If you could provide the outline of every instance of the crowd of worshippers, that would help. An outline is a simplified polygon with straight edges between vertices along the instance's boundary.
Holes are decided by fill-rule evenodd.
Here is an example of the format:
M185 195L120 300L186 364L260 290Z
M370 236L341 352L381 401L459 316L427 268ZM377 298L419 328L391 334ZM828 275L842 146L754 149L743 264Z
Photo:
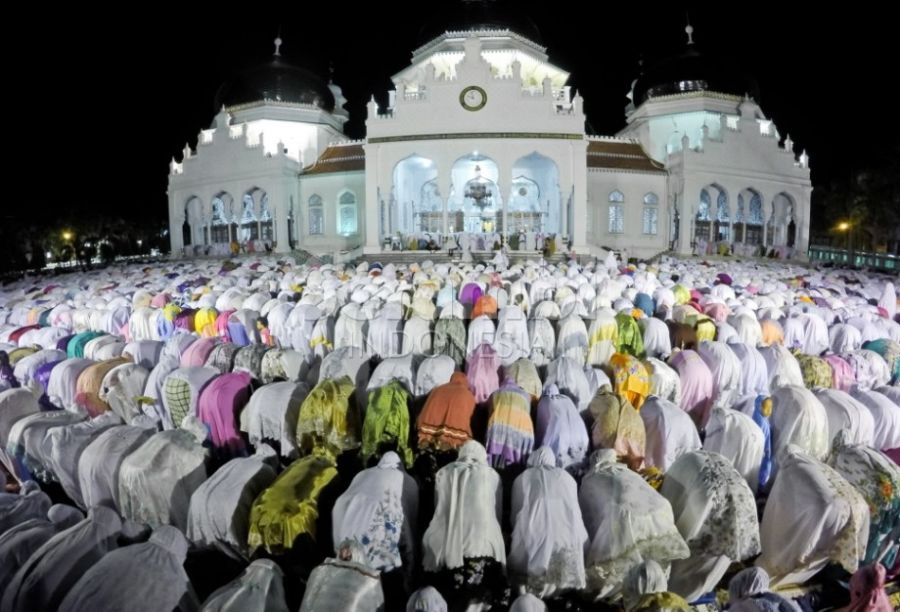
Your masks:
M612 256L592 264L381 264L298 266L285 259L180 261L157 268L122 267L105 274L21 280L0 294L0 611L167 610L438 611L447 610L718 610L891 610L890 595L900 568L900 322L893 279L861 273L734 261L727 274L697 259L624 266Z

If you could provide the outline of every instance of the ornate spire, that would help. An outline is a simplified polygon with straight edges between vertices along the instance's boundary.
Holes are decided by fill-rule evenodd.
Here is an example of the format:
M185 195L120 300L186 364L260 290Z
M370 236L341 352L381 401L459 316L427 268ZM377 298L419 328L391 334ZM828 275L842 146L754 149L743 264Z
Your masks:
M280 36L279 36L274 39L274 43L275 47L274 56L279 57L280 57L280 46L281 46L283 42Z
M693 45L694 43L692 36L694 31L694 28L688 23L689 24L685 27L685 31L688 37L688 45Z

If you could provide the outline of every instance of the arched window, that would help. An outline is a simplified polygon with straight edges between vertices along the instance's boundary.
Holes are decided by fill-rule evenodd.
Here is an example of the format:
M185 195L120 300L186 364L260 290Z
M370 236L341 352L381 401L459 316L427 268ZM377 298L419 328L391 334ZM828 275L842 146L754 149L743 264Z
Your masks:
M350 236L358 233L357 199L354 193L349 191L345 191L339 196L338 217L338 233L342 236Z
M700 196L700 201L697 216L697 221L710 221L710 197L707 189L702 189Z
M608 233L624 233L624 209L623 205L625 200L623 192L616 190L609 194L609 206L608 229Z
M256 240L259 238L258 229L258 221L255 210L255 206L253 196L248 193L243 196L241 223L241 241L252 240Z
M221 197L215 196L212 200L211 204L212 209L211 230L213 243L225 243L229 242L229 220L227 216L225 202Z
M324 234L324 216L322 199L319 195L315 194L309 198L309 235L320 235Z
M749 223L759 225L763 225L763 220L762 199L758 193L754 193L750 201L749 210Z
M274 235L273 220L269 208L268 194L263 194L260 201L260 213L259 217L260 237L263 241L274 242Z
M643 234L650 235L658 235L658 207L659 201L658 196L651 192L644 195L643 200L644 205L642 213L642 222Z

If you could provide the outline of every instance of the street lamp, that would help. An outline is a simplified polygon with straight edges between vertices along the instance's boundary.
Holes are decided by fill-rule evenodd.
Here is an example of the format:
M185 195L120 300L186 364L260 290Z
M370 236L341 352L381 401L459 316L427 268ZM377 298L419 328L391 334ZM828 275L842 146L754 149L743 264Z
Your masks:
M847 221L842 221L837 225L837 229L841 232L846 232L847 236L846 244L846 248L848 260L848 265L852 266L854 262L853 261L853 257L851 247L852 224Z
M73 236L72 232L71 232L67 230L62 233L62 238L67 241L71 240Z

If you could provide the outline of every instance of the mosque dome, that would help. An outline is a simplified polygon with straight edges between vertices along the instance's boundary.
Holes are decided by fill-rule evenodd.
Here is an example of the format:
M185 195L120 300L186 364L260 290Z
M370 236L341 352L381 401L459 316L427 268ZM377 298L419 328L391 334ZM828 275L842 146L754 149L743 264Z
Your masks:
M755 79L727 60L711 57L702 53L691 39L694 30L689 26L685 29L689 37L687 48L677 55L665 58L649 66L638 78L633 87L633 101L635 106L639 106L649 98L699 91L707 91L740 96L748 95L755 100L759 100L759 87Z
M281 56L279 50L281 40L276 38L276 51L271 60L242 71L222 85L217 92L215 100L215 109L266 100L291 103L314 105L330 113L335 109L335 98L327 83L313 72L285 61Z
M423 45L447 32L490 30L509 30L537 44L542 44L542 37L536 24L522 12L521 7L516 7L512 0L467 0L446 5L438 11L435 17L420 30L417 41L419 45Z

